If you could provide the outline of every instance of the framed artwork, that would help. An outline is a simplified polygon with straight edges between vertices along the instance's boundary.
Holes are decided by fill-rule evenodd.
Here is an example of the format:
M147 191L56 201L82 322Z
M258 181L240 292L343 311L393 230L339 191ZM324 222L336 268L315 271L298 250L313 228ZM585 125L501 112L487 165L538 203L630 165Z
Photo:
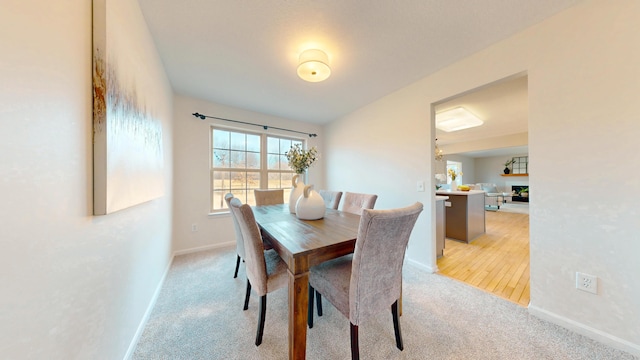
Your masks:
M147 92L153 82L145 64L145 47L138 43L142 38L136 34L138 27L130 25L130 1L118 0L93 0L93 159L94 215L104 215L155 199L163 195L164 191L163 161L163 136L161 123L154 115L154 97Z

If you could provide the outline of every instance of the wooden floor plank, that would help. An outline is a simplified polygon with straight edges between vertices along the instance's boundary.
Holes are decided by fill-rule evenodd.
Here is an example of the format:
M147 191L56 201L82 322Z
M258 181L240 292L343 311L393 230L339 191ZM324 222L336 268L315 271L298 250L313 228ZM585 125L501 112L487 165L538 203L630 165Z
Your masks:
M446 240L444 256L437 260L439 273L454 278L491 293L522 306L527 306L530 300L529 265L529 215L504 212L499 211L495 212L486 211L486 234L475 239L470 244L450 239Z

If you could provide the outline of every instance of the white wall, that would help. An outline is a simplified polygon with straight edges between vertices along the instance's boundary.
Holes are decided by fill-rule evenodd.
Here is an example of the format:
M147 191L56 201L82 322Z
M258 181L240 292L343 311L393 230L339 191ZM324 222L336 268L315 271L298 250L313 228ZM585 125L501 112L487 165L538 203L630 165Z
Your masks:
M323 135L320 126L275 117L183 96L174 96L174 116L176 125L174 131L175 155L176 160L175 169L174 233L174 248L179 254L200 249L235 245L235 235L229 213L209 215L210 203L210 128L212 124L258 132L265 131L260 127L250 126L211 119L201 120L191 115L196 112L206 115L318 134L314 139L302 135L270 129L267 133L292 137L300 137L308 140L309 146L318 146L321 158L308 171L309 183L315 185L317 189L323 187L324 167L322 139ZM191 232L192 223L199 227L197 232Z
M527 185L529 181L529 176L524 176L510 177L502 176L504 173L504 163L514 157L524 156L528 156L528 154L512 154L512 155L478 158L475 159L475 175L476 183L493 183L497 185L498 189L504 192L511 192L511 185Z
M581 3L550 19L383 98L331 124L325 129L328 153L327 187L378 193L380 208L400 206L419 200L428 205L413 231L407 258L428 268L435 268L433 198L432 192L415 192L416 180L433 181L433 144L434 132L431 104L514 74L527 72L529 87L529 154L531 158L530 183L534 188L531 207L531 312L620 348L640 354L640 263L637 259L640 249L639 195L632 191L621 196L610 193L611 183L618 188L634 189L640 172L635 155L640 152L637 135L640 131L637 104L640 98L640 42L640 0L619 0L614 4L601 0ZM576 270L599 276L600 294L594 295L574 289Z
M139 22L128 24L128 31L139 33L148 40L140 46L139 55L147 60L150 70L156 72L157 99L165 103L158 113L163 125L165 160L165 194L162 198L105 216L92 216L92 22L91 1L3 0L0 12L0 197L1 246L0 257L0 355L6 359L123 359L170 260L171 248L172 150L171 91L140 13ZM136 2L130 2L132 14L139 13Z

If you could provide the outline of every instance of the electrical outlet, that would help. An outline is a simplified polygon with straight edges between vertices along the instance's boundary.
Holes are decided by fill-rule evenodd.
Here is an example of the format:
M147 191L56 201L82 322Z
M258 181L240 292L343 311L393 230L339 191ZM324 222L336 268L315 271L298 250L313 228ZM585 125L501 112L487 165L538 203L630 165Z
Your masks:
M192 223L191 230L193 232L197 232L198 230L198 225L194 223L193 225Z
M417 191L420 192L424 192L425 190L425 182L423 181L418 181L417 184Z
M579 272L576 272L576 288L580 290L592 293L597 295L598 289L598 278L595 276Z

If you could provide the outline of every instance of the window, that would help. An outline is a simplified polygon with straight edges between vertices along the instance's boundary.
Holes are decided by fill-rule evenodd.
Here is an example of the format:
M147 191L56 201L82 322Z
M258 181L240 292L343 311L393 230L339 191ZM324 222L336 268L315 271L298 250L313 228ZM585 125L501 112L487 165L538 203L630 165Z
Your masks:
M453 169L458 176L456 177L456 181L459 185L463 184L462 179L462 164L461 162L451 161L447 160L446 171L447 175L449 173L449 169ZM450 184L452 180L450 176L447 176L447 184Z
M301 140L274 136L263 134L224 129L225 128L212 127L211 134L211 166L210 170L211 182L211 212L227 211L227 207L224 198L225 194L231 192L244 203L255 205L254 189L277 189L281 188L285 190L284 198L288 199L291 188L291 180L295 172L289 167L285 154L294 144L306 145Z

